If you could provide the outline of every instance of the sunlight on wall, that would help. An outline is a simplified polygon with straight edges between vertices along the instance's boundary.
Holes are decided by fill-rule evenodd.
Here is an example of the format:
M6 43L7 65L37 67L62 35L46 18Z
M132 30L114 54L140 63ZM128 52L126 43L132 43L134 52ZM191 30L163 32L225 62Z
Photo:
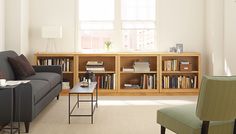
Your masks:
M143 106L148 105L146 106L155 105L180 105L191 104L195 103L193 101L179 100L99 100L99 105L108 106L122 106L137 105L137 106L140 105L145 105Z
M228 60L224 59L224 71L227 76L232 76L231 70L230 69L227 63L227 61Z

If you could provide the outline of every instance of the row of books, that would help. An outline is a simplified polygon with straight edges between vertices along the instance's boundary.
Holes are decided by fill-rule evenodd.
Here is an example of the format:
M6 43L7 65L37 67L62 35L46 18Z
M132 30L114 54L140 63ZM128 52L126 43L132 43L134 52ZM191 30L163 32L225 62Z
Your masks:
M141 77L141 88L144 89L156 89L156 74L152 75L148 74L143 74Z
M93 74L93 77L91 81L96 81L98 84L98 88L101 89L114 90L116 86L116 74L111 74L97 75ZM80 77L80 81L83 81L84 77L82 77L84 76Z
M165 71L175 71L179 70L178 65L178 61L176 60L166 60L162 62L164 62L163 66L164 64L163 69Z
M155 89L157 88L156 83L156 74L152 75L148 74L144 74L140 77L140 81L137 81L140 83L130 84L131 82L130 83L126 83L124 84L124 88L130 89L128 88L137 89Z
M45 59L38 59L37 61L37 65L48 65L46 66L53 65L60 65L62 66L62 70L66 72L72 71L72 60L69 58L49 58Z
M197 76L163 76L162 83L162 87L166 89L171 88L197 88L197 84L198 86L197 81L198 83L197 79Z

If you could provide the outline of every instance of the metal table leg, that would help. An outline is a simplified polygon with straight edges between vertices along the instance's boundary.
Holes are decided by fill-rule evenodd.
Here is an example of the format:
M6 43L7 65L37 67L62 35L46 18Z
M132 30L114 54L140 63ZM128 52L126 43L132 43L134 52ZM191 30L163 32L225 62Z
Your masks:
M13 92L13 88L11 88L11 111L10 124L10 134L13 134L13 108L14 108L13 106L14 102L13 104L14 98L13 100L14 95Z
M71 116L70 109L70 94L69 92L69 97L68 104L69 102L69 106L68 110L69 109L68 113L69 117L68 115L69 121L69 125L70 123L70 114Z
M80 100L79 96L80 97L78 93L77 96L77 103L78 101L77 105L79 109L79 104L80 106L79 102L79 98Z
M98 86L96 86L96 107L98 107Z
M94 103L93 100L93 92L91 95L91 124L93 124L93 110L94 112L93 103Z

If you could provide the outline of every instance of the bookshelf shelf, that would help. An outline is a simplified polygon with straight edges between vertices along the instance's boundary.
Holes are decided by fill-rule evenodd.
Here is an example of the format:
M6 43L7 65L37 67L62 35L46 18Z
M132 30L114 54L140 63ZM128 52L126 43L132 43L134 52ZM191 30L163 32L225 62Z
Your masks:
M35 53L35 64L38 65L62 65L63 69L63 79L65 82L69 82L70 88L79 81L81 81L85 75L88 61L96 61L103 64L104 71L93 71L94 76L95 80L99 83L99 91L100 95L163 95L161 94L176 95L193 94L197 95L200 86L201 76L200 54L195 52L191 53L95 53L91 54L87 53ZM134 69L137 62L141 62L149 66L142 73L142 67L139 72L133 72L133 68ZM70 91L66 88L67 90L62 91ZM122 70L126 69L126 71Z
M184 74L195 73L199 73L199 71L162 71L163 74Z
M111 74L116 72L114 71L106 71L102 72L101 70L100 72L96 71L98 72L94 72L92 73L99 74ZM86 71L79 71L78 73L82 74L86 73Z
M156 89L120 89L119 93L120 92L127 93L140 93L138 92L144 93L148 92L149 93L157 93Z
M63 71L64 74L73 74L73 72L71 71Z
M194 93L192 92L198 93L199 92L198 89L164 89L160 92L162 92L166 93L164 92L169 93L167 92L172 93L176 92L180 93L183 92L181 93L185 92L189 92Z

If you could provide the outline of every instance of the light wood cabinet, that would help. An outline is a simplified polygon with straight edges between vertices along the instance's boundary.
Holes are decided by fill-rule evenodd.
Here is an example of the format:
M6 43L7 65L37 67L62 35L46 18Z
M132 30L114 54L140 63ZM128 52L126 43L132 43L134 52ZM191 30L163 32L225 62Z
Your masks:
M68 65L63 68L68 70L63 71L63 75L64 79L69 80L71 87L77 82L80 81L86 72L86 63L89 61L102 61L104 64L105 71L101 72L93 72L99 84L99 91L100 95L179 95L190 94L196 95L199 91L199 87L201 79L201 68L200 53L192 52L194 53L105 53L103 54L99 53L95 54L75 53L35 53L35 65L42 65L41 61L46 63L48 59L51 65L51 58L53 62L54 65L55 59L64 59ZM124 68L132 68L135 62L145 62L149 63L150 71L146 72L139 71L137 72L132 70L124 71ZM110 77L109 85L104 86L102 80ZM132 85L131 87L127 87L127 85ZM66 63L62 62L61 65Z

